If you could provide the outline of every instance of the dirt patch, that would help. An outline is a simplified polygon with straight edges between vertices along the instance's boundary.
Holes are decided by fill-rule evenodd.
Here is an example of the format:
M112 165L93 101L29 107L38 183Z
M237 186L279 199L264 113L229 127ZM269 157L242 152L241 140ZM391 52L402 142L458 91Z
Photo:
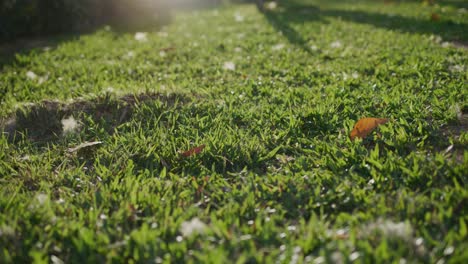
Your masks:
M29 104L19 109L11 116L0 120L0 132L6 133L9 139L14 141L26 137L30 140L37 141L48 141L56 139L62 135L63 129L62 120L70 116L79 116L83 114L89 115L95 120L104 120L111 133L116 126L128 121L132 116L135 106L157 100L165 103L169 106L179 103L188 103L191 99L186 95L178 94L146 93L135 95L127 95L117 98L112 98L108 96L98 98L91 100L79 100L68 104L63 102L46 100L36 104Z
M451 43L453 44L452 45L458 48L468 49L468 43L466 42L455 41Z
M464 152L468 150L467 144L460 142L460 136L468 131L468 109L464 108L458 117L458 123L453 125L449 125L441 129L441 134L442 132L443 137L448 139L450 137L454 138L456 142L452 145L448 146L443 152L445 155L454 157L456 162L463 163L464 159Z

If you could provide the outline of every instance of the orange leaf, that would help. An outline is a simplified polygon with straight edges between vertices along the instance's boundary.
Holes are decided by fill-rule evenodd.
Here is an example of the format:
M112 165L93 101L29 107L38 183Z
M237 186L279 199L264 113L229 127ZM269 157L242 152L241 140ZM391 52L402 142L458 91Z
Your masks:
M159 50L162 51L166 52L175 50L175 47L171 46L170 47L162 48Z
M185 157L189 157L200 153L205 147L204 143L203 145L201 145L197 147L191 149L187 151L181 153L181 155Z
M355 125L353 129L350 134L351 141L352 139L353 141L356 137L363 138L364 138L380 125L383 124L387 123L389 120L386 118L361 118Z

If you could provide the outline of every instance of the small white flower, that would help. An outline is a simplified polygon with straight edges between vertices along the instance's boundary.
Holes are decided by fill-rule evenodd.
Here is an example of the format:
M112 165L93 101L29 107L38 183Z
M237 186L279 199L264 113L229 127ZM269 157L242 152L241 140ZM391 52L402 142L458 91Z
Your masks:
M277 51L282 49L286 46L285 45L281 43L281 44L274 45L272 48L272 50L273 50Z
M354 252L349 256L349 260L352 262L353 262L359 258L360 254L360 253L356 251Z
M332 48L338 48L342 47L342 43L339 41L335 41L331 43L330 46Z
M234 71L236 68L235 62L234 64L232 61L227 61L229 62L225 62L223 66L224 71L225 70L229 70Z
M405 222L394 222L390 220L381 220L381 219L376 222L371 224L367 227L367 230L372 231L377 230L381 232L384 236L402 239L403 240L410 240L412 236L413 232L413 228L412 227L409 223Z
M145 32L137 32L134 37L135 39L136 40L140 42L144 42L147 41L147 33Z
M242 52L242 48L238 47L237 46L234 50L234 51L240 53L238 52Z
M243 22L244 20L244 16L240 15L242 14L237 13L233 16L235 17L235 21L238 22Z
M242 241L248 240L252 239L252 236L250 234L247 234L245 235L240 236L240 238L238 238Z
M50 259L53 264L64 264L64 261L57 257L58 256L52 255Z
M48 197L46 194L42 193L36 195L36 199L38 200L39 204L43 205L46 201L47 201Z
M127 52L127 53L125 57L126 58L128 59L131 58L135 57L135 52L134 51L131 51Z
M112 87L110 86L108 87L104 90L108 93L114 93L115 91L116 90Z
M276 9L278 5L277 4L275 1L271 1L273 2L269 2L266 6L266 9L271 10L272 10Z
M192 235L193 234L201 234L205 231L207 227L205 223L204 223L198 218L194 218L189 221L187 221L183 222L181 226L180 231L184 237L187 237Z
M160 57L165 57L166 56L166 52L164 51L160 51L159 54Z
M431 40L435 42L436 43L442 43L443 40L441 36L436 35L432 35L428 38Z
M26 74L26 77L32 80L34 80L38 77L37 76L34 72L30 71L29 70Z
M454 251L454 247L452 246L448 246L450 247L445 248L444 253L443 251L444 255L449 255L453 254Z
M157 33L159 37L164 37L162 38L168 37L168 33L164 31L159 32Z
M61 120L61 121L63 129L63 133L66 134L73 133L77 131L79 127L79 125L77 121L75 120L73 116L71 116L69 117Z
M452 46L450 42L442 42L441 45L443 48L448 48Z
M464 72L465 68L464 65L453 65L449 67L449 71L454 72Z

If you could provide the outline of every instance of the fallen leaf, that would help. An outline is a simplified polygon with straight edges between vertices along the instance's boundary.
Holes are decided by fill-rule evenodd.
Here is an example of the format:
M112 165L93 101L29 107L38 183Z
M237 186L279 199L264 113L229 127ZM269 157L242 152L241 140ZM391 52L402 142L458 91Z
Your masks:
M160 51L168 52L171 51L175 50L175 47L171 46L163 48L161 48Z
M181 153L182 156L184 157L188 157L201 153L201 152L205 147L204 143L203 145L201 145L197 147L191 149L187 151Z
M355 125L353 129L350 134L351 141L352 139L353 141L356 137L363 138L364 138L380 125L383 124L387 123L389 120L386 118L361 118Z
M432 13L430 18L431 18L432 21L439 21L440 19L440 15L439 15L436 13Z

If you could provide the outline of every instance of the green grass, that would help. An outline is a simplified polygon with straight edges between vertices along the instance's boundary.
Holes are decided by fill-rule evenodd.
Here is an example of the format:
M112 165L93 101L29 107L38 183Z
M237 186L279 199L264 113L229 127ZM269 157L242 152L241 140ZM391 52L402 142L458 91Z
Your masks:
M146 42L137 42L133 35L103 29L93 34L64 39L48 49L35 49L4 60L0 76L0 115L4 132L0 139L0 263L40 262L138 262L267 263L428 262L464 263L468 258L467 224L468 220L468 153L467 112L468 50L461 45L467 42L468 15L464 1L445 1L436 6L423 6L418 1L384 4L379 1L283 1L276 10L261 14L251 5L237 5L177 14L172 23L149 35ZM392 119L366 139L351 141L348 136L355 122L362 117L383 117ZM79 131L63 134L61 120L73 116L79 123ZM205 224L202 231L187 236L184 226L196 217ZM200 154L185 158L179 153L203 144L207 146ZM102 141L97 146L69 151L83 142ZM441 14L441 21L430 21L431 12ZM225 62L233 62L235 70L224 69ZM26 77L32 71L37 78Z

